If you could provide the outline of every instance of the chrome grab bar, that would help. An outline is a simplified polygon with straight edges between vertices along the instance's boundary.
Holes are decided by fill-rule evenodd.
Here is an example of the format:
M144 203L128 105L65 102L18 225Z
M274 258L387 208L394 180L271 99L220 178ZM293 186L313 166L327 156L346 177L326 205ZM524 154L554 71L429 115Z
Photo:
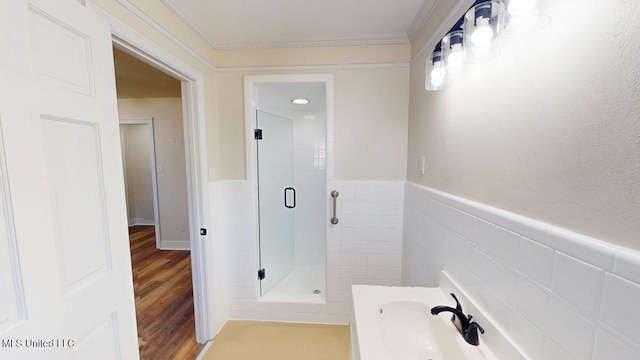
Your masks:
M337 203L337 198L339 195L338 191L334 190L331 192L331 196L333 200L333 216L331 219L331 224L335 225L338 224L339 220L337 217L337 208L336 201Z

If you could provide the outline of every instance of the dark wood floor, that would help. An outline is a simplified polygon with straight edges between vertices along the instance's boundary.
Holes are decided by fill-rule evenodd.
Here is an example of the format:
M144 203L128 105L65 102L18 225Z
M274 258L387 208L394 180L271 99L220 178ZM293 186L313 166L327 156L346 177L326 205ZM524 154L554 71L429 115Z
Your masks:
M190 252L186 251L156 250L155 230L153 226L135 226L129 228L133 273L140 355L141 360L154 359L175 359L186 360L195 359L204 345L196 343L191 275Z

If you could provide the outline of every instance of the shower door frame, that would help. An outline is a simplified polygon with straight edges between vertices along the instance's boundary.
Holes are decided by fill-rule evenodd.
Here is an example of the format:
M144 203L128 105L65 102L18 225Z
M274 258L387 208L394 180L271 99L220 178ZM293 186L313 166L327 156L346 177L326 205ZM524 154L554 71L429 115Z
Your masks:
M257 161L257 195L259 216L257 226L259 230L259 269L269 269L269 276L259 281L260 288L259 295L264 296L274 287L294 270L295 266L294 239L295 241L294 220L295 194L293 198L293 206L289 206L287 192L289 188L295 192L294 185L294 171L293 120L261 110L257 110L255 127L263 131L268 135L263 139L255 140ZM277 147L278 169L275 174L263 167L265 161L269 162L269 158L273 155L273 146ZM290 157L288 163L281 158L284 154L279 151L285 151Z
M257 301L266 301L260 294L260 281L257 273L260 264L259 239L259 224L258 191L256 144L254 137L254 131L256 120L258 85L272 83L324 83L326 94L326 125L327 164L326 169L326 201L324 221L326 226L325 253L325 284L327 284L326 274L328 253L328 236L330 229L330 191L334 178L334 78L333 74L275 74L271 75L245 75L244 81L245 127L245 137L246 177L251 189L252 213L253 218L254 258L255 269L254 296ZM326 302L326 295L323 300Z

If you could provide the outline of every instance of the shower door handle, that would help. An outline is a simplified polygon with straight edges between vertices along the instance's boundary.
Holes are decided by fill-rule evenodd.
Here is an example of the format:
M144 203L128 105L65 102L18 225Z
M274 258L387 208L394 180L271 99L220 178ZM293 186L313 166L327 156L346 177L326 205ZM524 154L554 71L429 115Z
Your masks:
M284 204L286 208L288 208L292 209L296 207L296 191L295 189L291 187L288 187L284 189ZM288 205L287 198L287 191L292 191L293 193L293 204L292 206Z

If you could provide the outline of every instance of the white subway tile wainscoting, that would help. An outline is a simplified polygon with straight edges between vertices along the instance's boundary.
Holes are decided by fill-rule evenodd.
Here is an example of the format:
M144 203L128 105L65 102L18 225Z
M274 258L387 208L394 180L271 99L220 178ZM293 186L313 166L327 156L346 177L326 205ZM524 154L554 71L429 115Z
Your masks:
M573 360L592 359L640 359L640 253L581 235L508 212L408 182L405 189L402 265L402 284L410 286L438 286L439 272L446 271L476 303L492 316L495 322L529 358L550 360L561 359Z
M249 182L242 180L215 181L213 196L215 224L219 227L222 242L215 250L223 252L221 271L224 284L224 306L229 319L235 319L327 323L349 323L351 314L351 284L437 286L441 271L446 271L477 305L481 307L530 359L640 359L640 333L636 330L640 322L640 254L636 252L501 210L411 183L399 182L362 182L350 181L332 182L328 189L340 191L336 208L340 224L327 226L327 283L326 304L259 301L257 289L257 245L252 196ZM327 194L327 222L331 216L331 197Z
M326 277L327 285L326 304L283 302L259 302L257 283L257 243L251 184L245 180L223 180L215 183L217 198L211 200L218 203L216 215L221 217L212 223L219 223L224 255L224 272L226 301L229 319L327 323L349 323L351 318L351 284L400 285L402 241L404 182L375 182L335 181L329 184L329 189L338 191L337 214L340 221L337 225L329 224L332 208L330 194L326 193L327 209L327 245Z

